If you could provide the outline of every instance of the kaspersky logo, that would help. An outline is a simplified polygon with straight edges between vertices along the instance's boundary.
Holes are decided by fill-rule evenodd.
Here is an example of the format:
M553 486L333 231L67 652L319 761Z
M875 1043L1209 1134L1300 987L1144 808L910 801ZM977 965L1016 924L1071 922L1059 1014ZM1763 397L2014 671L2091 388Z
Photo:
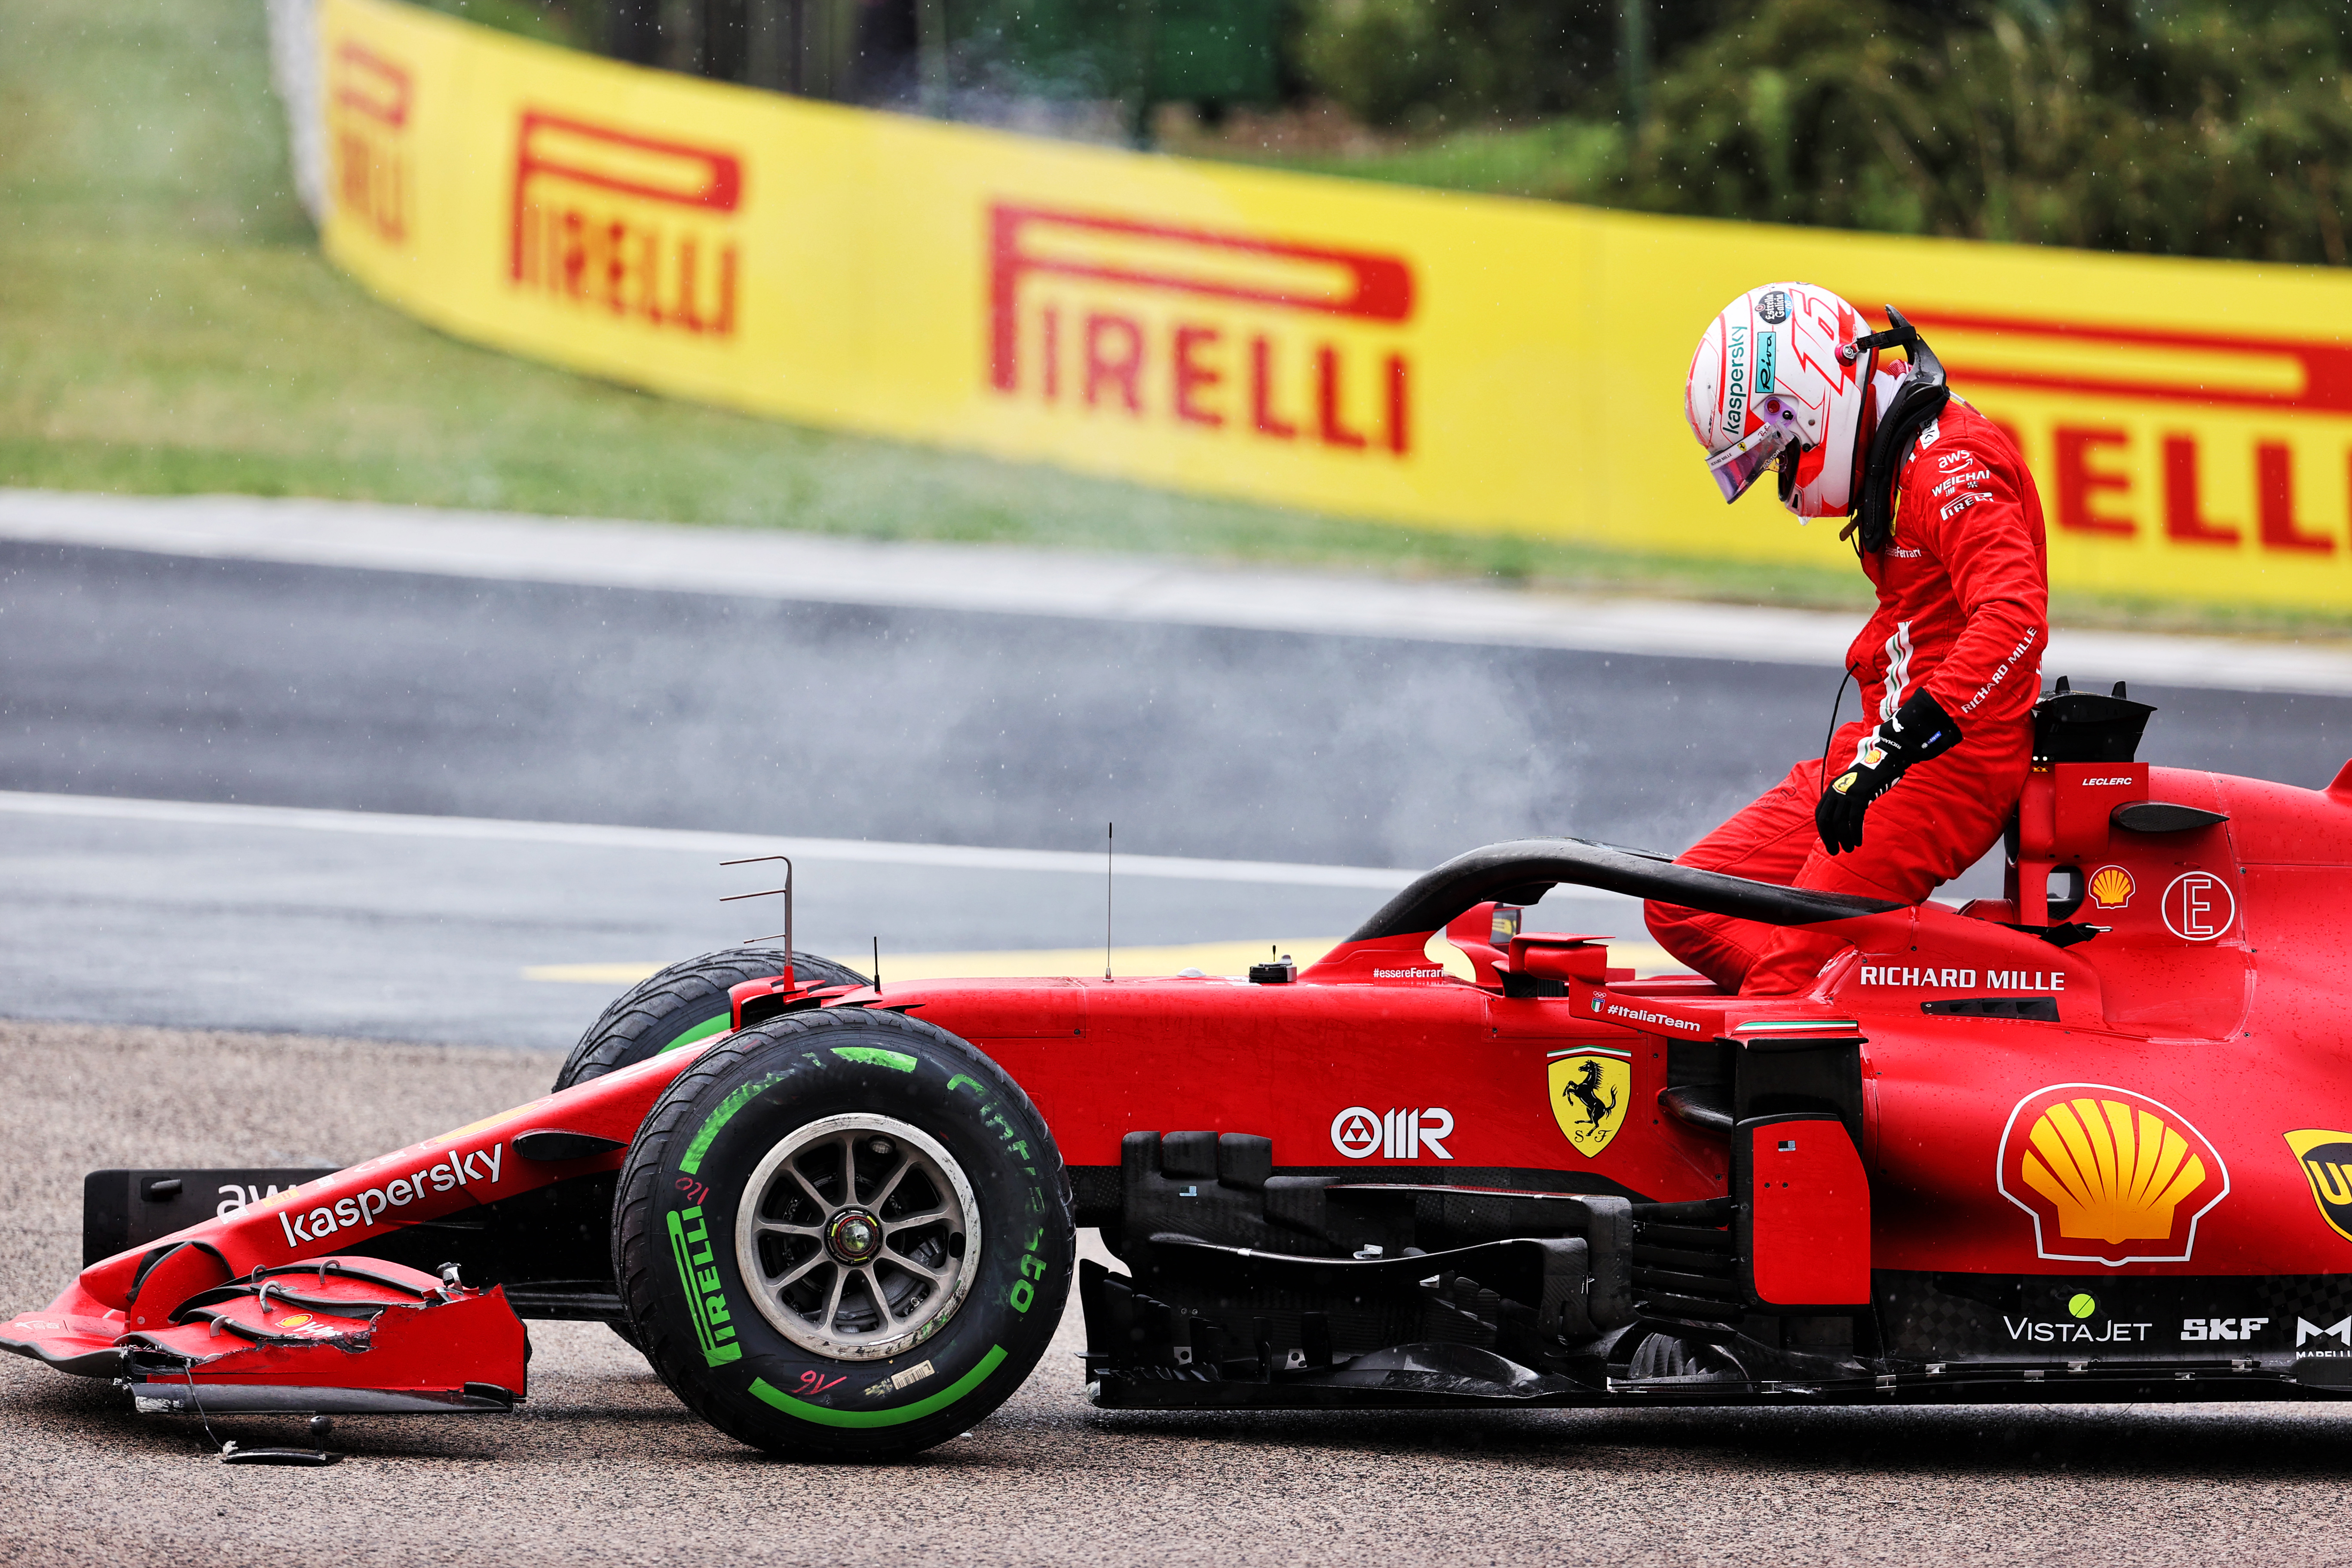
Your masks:
M2037 1090L2018 1101L2002 1133L1997 1164L1997 1187L2032 1219L2038 1257L2119 1266L2126 1263L2189 1260L2193 1252L2197 1224L2230 1191L2227 1172L2216 1150L2183 1116L2160 1103L2128 1090L2103 1085L2061 1084Z
M1414 447L1413 374L1409 331L1417 303L1412 268L1402 256L1243 230L1172 225L1123 213L1006 203L991 206L989 384L996 393L1097 421L1155 426L1276 448L1402 459Z
M666 1215L673 1255L698 1347L709 1366L715 1367L739 1360L741 1354L717 1270L703 1211L698 1205Z
M500 1179L503 1142L468 1152L453 1152L431 1164L359 1193L303 1211L292 1205L304 1189L291 1188L263 1205L280 1205L277 1216L290 1251L325 1240L339 1231L373 1227L393 1212L426 1196L479 1185L495 1187Z

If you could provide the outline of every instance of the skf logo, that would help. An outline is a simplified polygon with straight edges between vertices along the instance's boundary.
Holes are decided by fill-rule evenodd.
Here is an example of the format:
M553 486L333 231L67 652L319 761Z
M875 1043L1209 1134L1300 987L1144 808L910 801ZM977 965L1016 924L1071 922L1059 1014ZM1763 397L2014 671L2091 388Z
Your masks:
M730 151L640 135L616 128L532 110L520 117L512 191L509 278L518 286L653 328L725 339L736 334L739 258L735 219L743 189L742 161Z
M2323 1220L2341 1237L2352 1241L2352 1133L2315 1129L2289 1131L2284 1137L2304 1172Z
M2246 1317L2234 1319L2188 1319L2183 1321L2179 1337L2182 1342L2202 1342L2249 1341L2272 1321L2266 1317Z
M2198 1221L2230 1191L2226 1167L2209 1142L2175 1110L2135 1092L2101 1085L2063 1084L2040 1089L2018 1101L2002 1133L1997 1164L1997 1189L2032 1217L2039 1258L2116 1265L2182 1260L2191 1258Z
M1631 1094L1631 1053L1594 1048L1573 1052L1550 1061L1548 1071L1552 1113L1570 1145L1586 1157L1597 1156L1608 1146L1622 1125Z
M699 1205L683 1211L671 1211L666 1215L673 1255L698 1345L709 1366L715 1367L740 1360L741 1353L715 1264L706 1220Z
M2136 880L2126 868L2112 864L2100 868L2092 874L2088 883L2088 894L2095 906L2101 910L2117 910L2126 908L2136 889Z
M992 208L990 384L999 393L1085 414L1153 422L1255 442L1402 458L1412 448L1412 366L1402 331L1415 310L1411 267L1398 256L1280 241L1257 235L1150 223L1103 214L1000 204Z
M412 179L405 133L413 101L413 79L410 71L357 42L345 40L337 47L331 66L329 98L329 145L334 205L339 212L368 226L383 242L397 245L406 242L411 205Z
M1358 1105L1339 1111L1331 1123L1331 1140L1337 1151L1349 1159L1360 1160L1378 1154L1389 1159L1413 1160L1428 1155L1443 1161L1454 1158L1442 1141L1454 1135L1454 1119L1444 1108L1391 1110L1382 1113Z

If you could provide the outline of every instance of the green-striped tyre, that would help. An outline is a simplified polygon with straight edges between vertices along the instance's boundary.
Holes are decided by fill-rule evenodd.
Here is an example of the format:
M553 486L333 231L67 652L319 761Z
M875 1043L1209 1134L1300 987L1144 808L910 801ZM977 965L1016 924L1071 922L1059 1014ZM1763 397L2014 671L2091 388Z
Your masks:
M558 1091L658 1054L726 1031L730 1020L730 989L739 983L777 975L790 963L797 979L813 984L864 985L867 977L834 962L806 953L789 953L781 948L733 947L686 960L661 970L615 999L580 1038L552 1085Z
M805 1460L877 1458L925 1449L965 1431L999 1405L1036 1365L1060 1318L1074 1266L1075 1240L1067 1178L1050 1134L1028 1097L985 1056L942 1029L895 1013L853 1008L787 1016L730 1036L677 1079L644 1121L623 1169L615 1207L614 1268L635 1337L661 1377L690 1408L743 1443Z

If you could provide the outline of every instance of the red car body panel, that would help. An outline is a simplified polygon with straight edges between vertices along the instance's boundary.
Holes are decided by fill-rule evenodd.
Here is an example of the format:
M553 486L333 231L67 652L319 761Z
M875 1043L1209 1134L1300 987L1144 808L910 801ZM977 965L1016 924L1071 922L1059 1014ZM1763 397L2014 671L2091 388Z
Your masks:
M1732 1173L1728 1142L1660 1104L1677 1044L1730 1039L1763 1050L1778 1030L1863 1037L1862 1163L1869 1178L1868 1268L2005 1276L2314 1276L2352 1273L2352 1241L2332 1223L2289 1133L2352 1125L2352 1049L2346 999L2352 976L2352 786L2314 791L2178 769L2070 765L2038 773L2022 808L2012 900L1957 910L1936 903L1837 922L1852 944L1806 997L1727 998L1687 978L1639 982L1568 941L1492 944L1484 904L1445 928L1481 981L1455 979L1427 956L1432 932L1346 943L1291 984L1212 978L915 982L829 996L821 1005L905 1009L986 1051L1030 1093L1072 1168L1117 1168L1128 1133L1205 1129L1270 1137L1276 1171L1679 1202L1721 1196ZM169 1265L220 1278L337 1253L401 1227L621 1163L621 1147L583 1160L529 1160L513 1141L532 1130L581 1133L623 1144L700 1047L678 1049L178 1233L205 1246ZM92 1265L50 1308L0 1327L0 1344L63 1363L116 1334L160 1243ZM2105 929L2067 947L2000 922L2036 918L2042 878L2060 859L2078 865L2086 890L2075 921ZM2114 806L2153 800L2227 818L2164 832L2111 829ZM1498 982L1507 973L1570 974L1565 995L1505 996ZM1563 1100L1592 1095L1580 1143ZM1563 1090L1559 1063L1583 1076Z

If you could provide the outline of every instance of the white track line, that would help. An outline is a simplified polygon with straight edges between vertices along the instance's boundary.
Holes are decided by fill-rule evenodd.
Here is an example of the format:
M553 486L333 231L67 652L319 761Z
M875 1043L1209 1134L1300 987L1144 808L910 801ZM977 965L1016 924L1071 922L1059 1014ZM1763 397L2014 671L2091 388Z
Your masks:
M391 837L510 842L691 853L729 859L779 853L799 859L1001 871L1105 874L1100 853L763 836L689 830L16 792L0 792L0 814ZM1114 865L1118 877L1397 890L1420 874L1417 870L1119 854Z
M1144 557L1075 554L987 545L876 542L767 531L573 520L321 500L216 496L143 498L0 489L0 538L226 559L811 601L1175 624L1839 668L1861 620L1857 615L1569 595L1346 575L1208 567ZM2116 679L2234 690L2352 694L2352 652L2325 645L2063 630L2054 633L2044 675L2072 674L2088 689Z

